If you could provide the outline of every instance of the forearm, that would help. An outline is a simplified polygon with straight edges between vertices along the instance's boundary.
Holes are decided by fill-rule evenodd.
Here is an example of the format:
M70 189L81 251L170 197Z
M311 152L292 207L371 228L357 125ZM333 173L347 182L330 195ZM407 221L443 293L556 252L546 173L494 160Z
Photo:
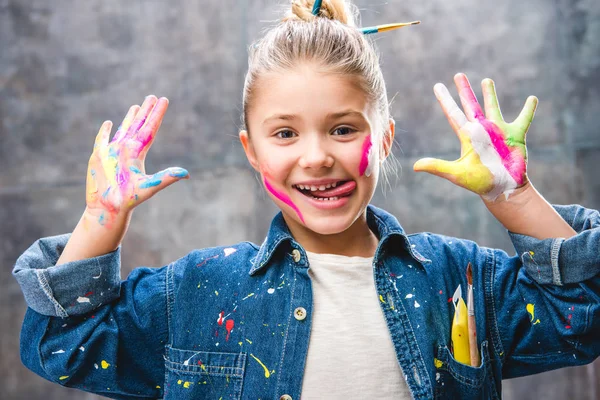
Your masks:
M511 194L507 200L503 195L494 201L488 201L482 198L487 208L505 228L511 232L529 236L539 239L556 238L567 238L577 235L573 229L554 209L533 186L529 181L528 183Z
M124 215L116 217L109 222L103 224L86 209L73 232L69 240L57 262L56 265L64 264L68 262L81 260L99 256L112 252L120 245L127 230L131 216L130 212Z

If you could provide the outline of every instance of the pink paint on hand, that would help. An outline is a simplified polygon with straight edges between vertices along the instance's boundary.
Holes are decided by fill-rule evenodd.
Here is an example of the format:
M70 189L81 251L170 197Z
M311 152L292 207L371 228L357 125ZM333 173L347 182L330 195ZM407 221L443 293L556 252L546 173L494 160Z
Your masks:
M371 150L372 146L371 135L368 135L365 139L362 146L362 153L361 160L359 166L359 172L360 176L363 176L369 165L369 154Z
M226 321L226 331L227 329L226 341L228 341L232 330L234 326L234 320L232 319L230 319Z
M265 186L269 192L270 192L277 198L289 206L295 211L302 222L303 223L305 223L304 219L299 209L298 208L287 195L278 191L268 182L266 178L263 178Z
M479 122L484 128L488 134L495 149L502 159L502 164L519 186L523 184L526 167L525 161L523 157L516 159L505 142L503 133L497 125L481 116L477 118Z

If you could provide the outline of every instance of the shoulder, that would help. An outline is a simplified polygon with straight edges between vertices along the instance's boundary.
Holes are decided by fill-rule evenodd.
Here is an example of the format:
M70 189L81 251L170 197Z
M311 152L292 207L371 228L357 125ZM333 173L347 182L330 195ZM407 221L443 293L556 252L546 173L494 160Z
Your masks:
M462 265L466 262L470 262L479 264L485 262L487 258L493 256L492 252L487 248L479 246L475 241L449 236L427 232L420 232L407 235L410 244L414 251L418 252L425 258L437 264L458 264Z

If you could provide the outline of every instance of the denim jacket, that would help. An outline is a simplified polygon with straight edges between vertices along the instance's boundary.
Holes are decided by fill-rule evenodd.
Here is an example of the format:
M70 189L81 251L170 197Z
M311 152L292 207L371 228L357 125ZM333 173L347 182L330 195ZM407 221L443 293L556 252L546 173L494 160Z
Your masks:
M312 293L305 250L293 239L280 213L276 216L261 247L246 241L233 246L198 250L162 268L136 268L124 282L120 278L120 250L95 258L54 266L68 239L68 234L38 240L18 259L14 271L29 306L21 334L21 360L29 368L49 381L114 398L217 399L300 399L303 376L311 328ZM509 234L518 253L513 257L501 250L480 247L475 242L428 233L407 235L393 216L371 205L366 212L369 225L380 241L372 262L377 293L401 369L415 399L446 399L501 398L501 380L594 361L600 351L600 213L578 206L554 206L578 234L572 238L539 240L518 234ZM477 368L456 362L451 351L452 294L459 284L466 289L465 269L468 263L472 264L478 346L482 362Z

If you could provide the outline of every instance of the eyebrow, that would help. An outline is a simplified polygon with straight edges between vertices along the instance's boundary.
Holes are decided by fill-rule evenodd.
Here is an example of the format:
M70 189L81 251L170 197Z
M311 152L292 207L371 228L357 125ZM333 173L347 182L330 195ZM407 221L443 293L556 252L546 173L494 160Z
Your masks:
M327 114L325 118L327 120L333 120L341 118L348 116L352 116L359 117L363 119L366 119L365 115L361 112L353 110L347 110L339 112ZM298 117L297 115L289 114L275 114L268 117L263 121L263 125L274 120L278 120L291 121L297 119Z

